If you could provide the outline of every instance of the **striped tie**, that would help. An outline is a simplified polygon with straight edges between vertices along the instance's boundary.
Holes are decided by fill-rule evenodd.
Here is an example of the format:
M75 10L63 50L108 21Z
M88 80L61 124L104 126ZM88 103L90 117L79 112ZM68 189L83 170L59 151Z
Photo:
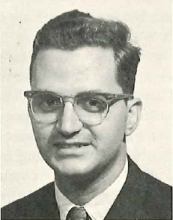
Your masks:
M68 213L66 219L67 220L91 220L91 219L84 208L85 207L73 207Z

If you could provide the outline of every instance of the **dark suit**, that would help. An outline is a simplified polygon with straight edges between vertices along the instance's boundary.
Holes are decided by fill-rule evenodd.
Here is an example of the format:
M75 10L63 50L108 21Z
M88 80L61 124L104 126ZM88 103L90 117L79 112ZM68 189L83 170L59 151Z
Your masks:
M128 174L127 179L121 191L116 200L109 211L105 219L158 219L172 219L171 214L171 187L165 184L145 173L141 171L133 161L129 157L129 170ZM37 191L17 201L2 208L2 219L59 219L59 213L55 199L54 184L50 183Z

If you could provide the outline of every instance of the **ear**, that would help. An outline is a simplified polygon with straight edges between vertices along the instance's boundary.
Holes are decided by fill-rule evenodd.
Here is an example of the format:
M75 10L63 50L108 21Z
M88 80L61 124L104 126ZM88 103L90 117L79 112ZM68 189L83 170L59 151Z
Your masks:
M128 136L132 134L136 129L138 125L140 120L142 107L142 103L140 99L135 99L137 98L130 100L127 102L128 108L128 115L126 125L126 129L125 133L127 137Z

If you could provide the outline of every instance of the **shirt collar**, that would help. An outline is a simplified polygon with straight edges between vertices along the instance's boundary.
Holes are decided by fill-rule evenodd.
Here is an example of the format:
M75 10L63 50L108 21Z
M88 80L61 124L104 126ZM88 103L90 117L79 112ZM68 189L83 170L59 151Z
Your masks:
M127 158L125 164L125 165L122 171L118 177L108 188L91 200L91 201L84 205L84 207L89 215L92 219L93 220L103 220L107 214L121 190L126 180L128 171L128 163ZM67 198L62 194L55 183L55 195L58 206L60 212L60 216L61 220L66 220L66 218L67 214L72 207L77 206L74 204Z

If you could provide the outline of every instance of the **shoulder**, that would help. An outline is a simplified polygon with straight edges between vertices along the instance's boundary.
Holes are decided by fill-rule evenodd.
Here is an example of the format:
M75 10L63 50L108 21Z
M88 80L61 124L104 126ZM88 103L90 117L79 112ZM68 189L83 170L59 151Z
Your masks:
M140 197L140 201L142 201L142 207L145 212L149 216L154 219L171 219L172 201L172 188L169 184L164 183L150 175L144 172L132 161L130 161L130 173L133 185L134 185L135 191L137 191L136 196Z
M148 174L145 173L143 174L146 182L146 188L145 192L146 192L144 199L146 208L150 208L151 211L156 213L169 213L171 212L172 202L172 187L151 176Z
M42 214L42 210L44 210L48 207L45 206L45 201L49 202L48 204L52 203L51 206L54 202L55 204L54 193L54 184L52 183L50 183L45 186L34 192L25 197L13 202L13 203L10 204L3 207L1 211L2 220L3 219L31 219L33 215L33 218L40 218L38 217Z

